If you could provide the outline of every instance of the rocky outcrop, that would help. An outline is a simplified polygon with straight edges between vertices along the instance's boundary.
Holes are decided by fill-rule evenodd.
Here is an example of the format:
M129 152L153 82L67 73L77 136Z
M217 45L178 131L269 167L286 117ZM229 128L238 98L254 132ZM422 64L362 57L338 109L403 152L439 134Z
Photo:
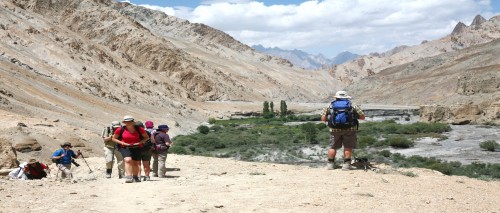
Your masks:
M455 27L452 32L451 35L458 35L462 33L466 30L467 26L464 23L460 22L459 22Z
M17 156L16 152L12 146L11 142L8 140L4 138L0 138L0 171L4 170L18 166L17 160Z
M479 29L481 24L487 21L486 19L479 15L477 15L474 19L471 24L471 27L474 29Z
M18 136L12 145L15 150L22 153L34 151L39 151L43 148L41 146L35 138L28 136Z
M467 124L482 124L487 123L500 124L500 97L497 101L488 103L477 104L469 103L471 104L453 105L425 105L420 107L420 122L442 122L460 125Z
M472 95L482 93L494 93L500 91L500 78L496 72L485 75L478 75L470 73L463 76L459 77L457 85L457 93L463 95ZM496 70L500 70L500 65L494 65L497 67Z

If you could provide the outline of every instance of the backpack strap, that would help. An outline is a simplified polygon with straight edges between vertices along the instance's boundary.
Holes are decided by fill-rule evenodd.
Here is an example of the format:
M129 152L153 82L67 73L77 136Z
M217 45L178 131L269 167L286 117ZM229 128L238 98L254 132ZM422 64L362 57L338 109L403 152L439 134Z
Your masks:
M125 126L121 126L123 127L120 127L120 133L118 137L119 138L117 139L121 141L122 140L122 136L124 132L126 127ZM140 140L144 139L144 138L141 133L140 131L140 127L136 126L134 126L136 131L139 135Z
M121 126L120 128L120 132L118 138L118 140L122 141L120 140L122 140L122 136L125 130L125 126Z
M135 126L134 125L135 129L139 135L140 139L140 140L144 139L143 135L141 134L140 127L139 126Z

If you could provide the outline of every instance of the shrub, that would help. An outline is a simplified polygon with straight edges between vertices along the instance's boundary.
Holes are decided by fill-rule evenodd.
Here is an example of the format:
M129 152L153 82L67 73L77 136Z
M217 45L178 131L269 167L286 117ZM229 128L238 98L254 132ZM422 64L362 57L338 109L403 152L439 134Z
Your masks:
M216 119L214 118L209 118L208 121L209 124L215 124L216 123Z
M387 139L386 140L387 144L395 148L408 148L413 146L414 144L414 142L404 137L396 136L394 137L390 137Z
M188 152L184 147L180 146L172 146L169 150L170 153L179 154L183 155L188 154Z
M326 128L328 126L324 123L318 123L317 125L316 123L316 127L318 130L322 130Z
M417 177L419 176L411 171L406 171L408 172L402 172L403 175L410 177Z
M386 157L390 157L392 153L388 150L383 150L379 152L379 155Z
M210 151L211 150L225 148L225 144L220 141L218 137L211 135L209 135L205 137L201 140L196 141L195 145L198 147L202 147Z
M368 146L372 146L374 144L378 141L375 137L371 136L359 136L358 141L358 147L360 148L364 148Z
M209 127L204 125L200 125L197 129L201 134L208 134L210 131Z
M222 128L223 127L219 125L215 125L209 128L209 129L215 132L220 131Z
M316 138L318 130L315 124L308 122L309 123L301 124L300 126L301 130L302 130L309 141L310 142L317 141Z
M482 141L479 145L481 149L482 148L488 151L490 151L494 152L496 148L500 147L500 146L496 141L492 140L488 140L483 142Z
M257 143L264 144L279 144L279 140L276 139L278 138L270 135L264 135L260 137L259 137L257 141L259 142Z

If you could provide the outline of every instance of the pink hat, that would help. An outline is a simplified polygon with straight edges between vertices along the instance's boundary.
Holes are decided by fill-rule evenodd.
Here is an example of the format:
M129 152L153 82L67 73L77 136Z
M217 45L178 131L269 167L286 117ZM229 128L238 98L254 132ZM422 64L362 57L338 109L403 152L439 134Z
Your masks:
M148 121L145 122L145 127L149 129L153 128L154 127L154 123L153 122L148 120Z

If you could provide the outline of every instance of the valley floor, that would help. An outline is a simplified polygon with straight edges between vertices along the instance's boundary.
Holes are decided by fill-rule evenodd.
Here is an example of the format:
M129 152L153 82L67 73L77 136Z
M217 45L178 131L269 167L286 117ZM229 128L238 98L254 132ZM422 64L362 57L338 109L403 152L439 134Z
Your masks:
M125 184L123 179L104 179L104 158L86 158L93 173L89 173L89 167L80 159L81 166L73 169L77 183L55 182L56 170L52 170L51 178L38 181L16 181L0 179L0 212L60 212L65 211L90 212L499 212L500 181L489 182L465 177L446 176L434 171L422 169L395 170L384 165L374 165L378 168L373 171L353 170L349 171L333 170L303 166L238 161L227 159L177 155L168 156L168 178L162 179L154 178L148 182Z

